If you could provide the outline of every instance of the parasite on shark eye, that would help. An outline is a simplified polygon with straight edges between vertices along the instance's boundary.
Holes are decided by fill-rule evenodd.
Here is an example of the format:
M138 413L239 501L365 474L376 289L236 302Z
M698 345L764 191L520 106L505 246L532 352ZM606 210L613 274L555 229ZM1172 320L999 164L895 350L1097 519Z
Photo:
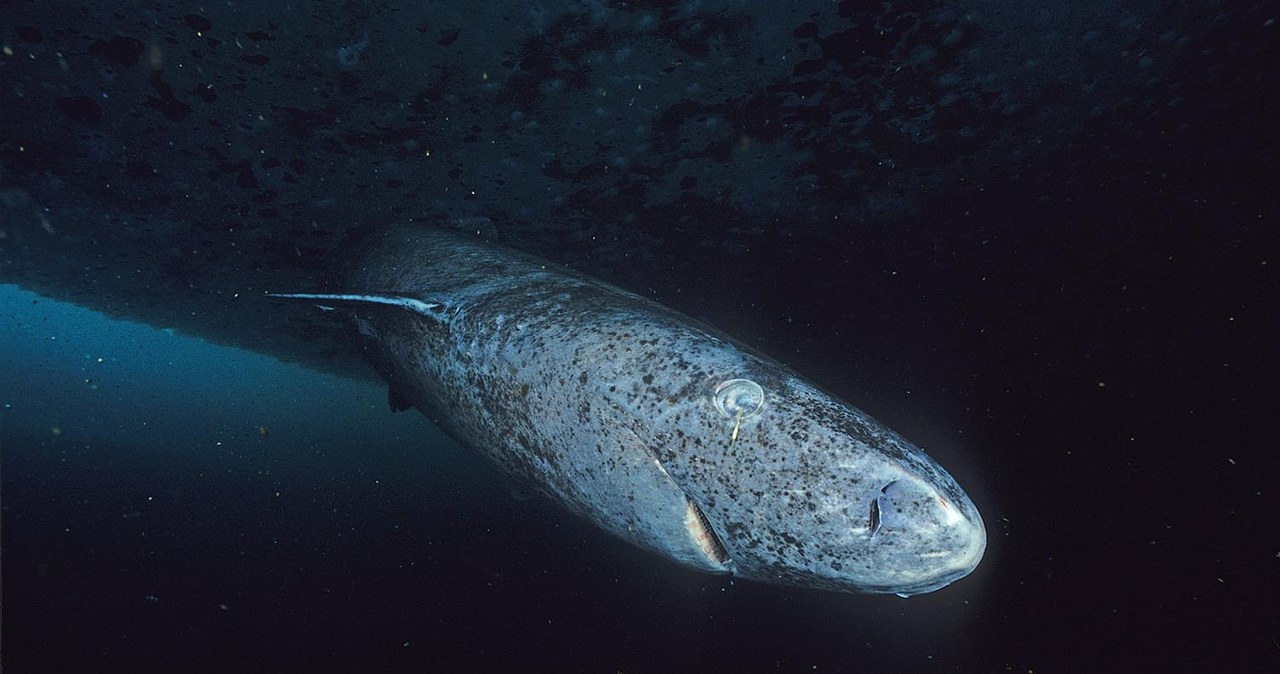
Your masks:
M758 413L764 403L764 391L759 385L752 381L738 378L725 381L717 386L713 398L715 406L723 415L734 419L734 425L729 442L730 446L735 442L739 434L742 422L745 416Z
M716 387L713 398L716 408L725 416L739 421L744 417L758 413L764 405L764 392L762 387L753 381L738 378L725 381L721 383Z

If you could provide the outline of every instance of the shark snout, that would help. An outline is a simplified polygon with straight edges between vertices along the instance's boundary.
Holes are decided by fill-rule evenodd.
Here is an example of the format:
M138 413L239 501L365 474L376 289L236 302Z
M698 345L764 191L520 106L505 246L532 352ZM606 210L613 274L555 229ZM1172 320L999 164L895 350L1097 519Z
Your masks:
M984 524L975 506L963 492L938 487L918 478L909 477L886 484L876 498L875 509L879 516L878 529L873 538L876 543L897 548L891 555L903 576L901 586L890 589L903 596L935 590L969 574L980 562L986 547L986 533Z

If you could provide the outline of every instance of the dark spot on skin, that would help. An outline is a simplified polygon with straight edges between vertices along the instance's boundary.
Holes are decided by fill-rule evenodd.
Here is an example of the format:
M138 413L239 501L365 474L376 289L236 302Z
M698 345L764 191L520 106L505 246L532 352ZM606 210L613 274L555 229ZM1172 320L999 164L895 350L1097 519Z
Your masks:
M527 397L529 390L528 384L521 384L520 389L520 395L522 398Z

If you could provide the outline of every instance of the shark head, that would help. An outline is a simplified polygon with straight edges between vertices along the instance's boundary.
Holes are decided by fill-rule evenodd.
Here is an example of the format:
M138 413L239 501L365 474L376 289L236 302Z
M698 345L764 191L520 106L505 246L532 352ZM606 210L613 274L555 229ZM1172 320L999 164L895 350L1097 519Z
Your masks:
M681 413L667 422L678 425L674 435L681 449L667 453L666 467L700 513L690 534L708 542L706 557L738 576L774 583L853 592L911 595L935 591L974 571L987 545L984 523L977 509L955 480L924 452L866 414L765 363L748 377L710 378L690 394L696 414ZM725 398L726 384L739 387L741 396Z

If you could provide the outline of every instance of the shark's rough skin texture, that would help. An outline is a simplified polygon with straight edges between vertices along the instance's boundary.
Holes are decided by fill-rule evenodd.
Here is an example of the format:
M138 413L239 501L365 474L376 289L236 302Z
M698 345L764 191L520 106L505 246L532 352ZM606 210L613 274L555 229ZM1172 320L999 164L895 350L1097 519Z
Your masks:
M655 302L533 257L445 231L398 229L366 246L342 281L344 293L282 295L342 308L353 320L368 356L390 383L394 407L416 406L463 443L570 509L617 536L690 567L769 582L834 590L910 595L936 590L970 573L981 559L987 539L980 513L951 476L916 447L859 410L828 395L780 365Z

